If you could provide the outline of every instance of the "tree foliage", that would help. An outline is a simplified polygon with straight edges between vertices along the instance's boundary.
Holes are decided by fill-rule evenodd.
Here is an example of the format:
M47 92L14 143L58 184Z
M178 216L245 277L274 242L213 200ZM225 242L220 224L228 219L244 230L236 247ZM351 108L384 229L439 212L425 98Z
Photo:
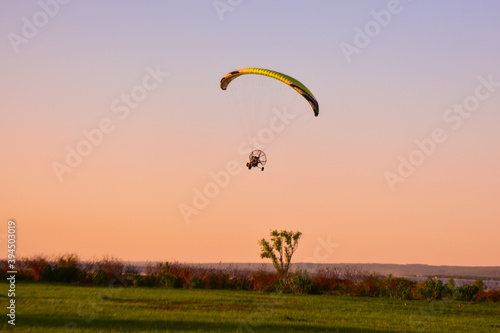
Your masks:
M270 233L271 239L269 242L263 238L259 242L261 249L261 258L268 258L272 260L273 265L276 270L277 274L280 279L287 276L292 257L298 246L298 242L302 234L302 233L298 231L296 232L283 230L279 231L273 229Z

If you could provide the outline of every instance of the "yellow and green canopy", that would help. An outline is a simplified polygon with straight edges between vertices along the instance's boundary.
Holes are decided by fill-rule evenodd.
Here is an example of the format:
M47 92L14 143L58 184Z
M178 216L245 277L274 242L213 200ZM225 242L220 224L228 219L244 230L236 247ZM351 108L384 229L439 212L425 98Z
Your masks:
M280 81L288 85L294 89L304 97L308 101L312 108L316 117L319 113L319 104L314 96L307 87L297 80L287 75L274 71L265 69L257 68L243 68L229 73L222 78L220 82L220 86L222 90L226 90L227 87L231 81L238 77L242 75L251 74L261 75L270 77Z

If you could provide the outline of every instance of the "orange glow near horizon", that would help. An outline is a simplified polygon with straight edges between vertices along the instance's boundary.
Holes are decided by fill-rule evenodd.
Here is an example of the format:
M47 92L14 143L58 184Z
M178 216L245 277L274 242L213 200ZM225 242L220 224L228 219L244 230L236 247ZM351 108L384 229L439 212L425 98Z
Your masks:
M40 254L52 256L75 252L82 260L112 256L125 261L234 262L261 262L258 240L269 237L269 229L297 230L304 233L293 261L314 260L324 263L381 263L480 266L499 266L500 228L500 156L500 83L498 33L497 3L474 8L444 4L440 10L422 4L404 12L348 62L339 45L353 42L354 27L363 25L373 6L368 2L355 4L327 2L311 6L300 2L290 6L288 15L282 15L283 3L266 4L266 13L262 14L262 5L244 3L222 22L211 6L198 6L181 3L124 4L117 15L115 5L103 4L101 8L77 2L69 4L15 54L7 37L0 60L5 65L0 89L2 103L0 125L0 245L5 244L8 219L17 222L17 255L25 258ZM221 91L218 80L231 70L253 66L273 69L299 79L313 92L320 105L319 117L314 117L300 94L268 108L254 132L268 127L276 112L293 114L276 126L264 150L269 158L265 170L246 170L247 154L242 152L248 133L228 95L233 87ZM13 13L0 24L5 34L21 31L22 18L37 9L16 3L3 4ZM435 144L428 154L415 143L430 139L435 129L442 129L446 139ZM459 34L453 17L466 16L471 25L470 35ZM277 29L296 19L301 19L300 29ZM336 246L319 257L318 247L329 241ZM386 173L399 176L391 187ZM418 165L400 165L414 157ZM462 105L461 112L450 113L457 105Z

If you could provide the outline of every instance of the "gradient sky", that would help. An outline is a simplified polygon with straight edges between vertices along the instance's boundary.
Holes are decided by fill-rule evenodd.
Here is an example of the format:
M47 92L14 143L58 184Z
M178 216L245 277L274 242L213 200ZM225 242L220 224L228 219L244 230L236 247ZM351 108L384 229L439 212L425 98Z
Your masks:
M354 1L231 1L106 1L72 1L57 6L51 1L1 1L0 108L0 243L5 245L8 219L16 219L18 256L77 254L83 259L112 256L125 260L175 260L183 262L260 262L258 240L269 235L269 229L301 230L304 234L293 261L454 265L500 265L500 151L500 26L498 1ZM242 67L262 67L282 72L301 80L319 100L320 116L314 119L305 101L286 96L282 106L300 113L265 150L269 160L265 171L243 169L248 157L237 150L246 133L226 95L232 93L218 88L221 76ZM53 164L66 164L67 150L85 146L85 132L101 127L109 129L75 167L58 179ZM187 220L181 213L181 207L193 207L196 193L216 184L210 175L224 173L228 165L238 170ZM131 108L120 102L121 95L138 92L152 69L164 73L143 99ZM429 142L436 129L442 135L425 156L414 141ZM387 179L388 172L397 175L399 169L407 173L391 187ZM400 165L411 158L420 164L411 172ZM461 115L452 109L465 103L472 111ZM348 44L358 49L348 58L342 50ZM264 111L264 123L272 118L272 111ZM366 28L373 29L365 39L359 36ZM325 243L333 244L329 252L322 248Z

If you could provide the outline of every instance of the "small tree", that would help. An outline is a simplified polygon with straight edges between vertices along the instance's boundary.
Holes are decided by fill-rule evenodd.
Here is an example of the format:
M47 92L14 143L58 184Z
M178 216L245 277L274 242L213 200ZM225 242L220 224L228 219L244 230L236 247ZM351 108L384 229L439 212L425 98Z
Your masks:
M279 279L283 279L287 276L292 256L298 246L298 242L302 234L301 232L297 232L282 230L283 231L272 230L270 233L271 239L270 243L263 238L259 242L261 249L261 258L270 258L277 273Z

